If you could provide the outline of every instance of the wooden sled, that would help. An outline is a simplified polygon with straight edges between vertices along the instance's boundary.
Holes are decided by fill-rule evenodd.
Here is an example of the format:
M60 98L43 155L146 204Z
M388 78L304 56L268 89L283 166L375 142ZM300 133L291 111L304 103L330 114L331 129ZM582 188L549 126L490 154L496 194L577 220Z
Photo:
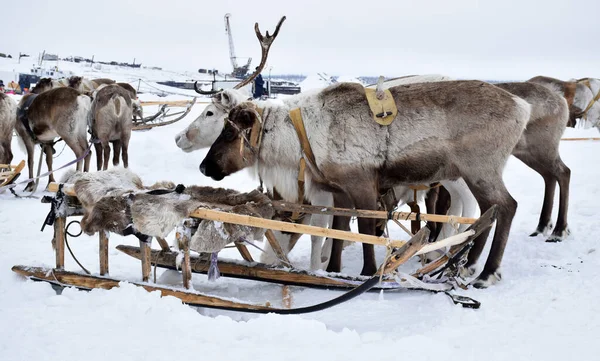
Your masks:
M493 207L472 224L465 233L435 243L427 243L429 231L424 227L407 242L396 240L285 222L200 208L190 214L190 218L179 227L176 235L179 251L171 251L165 240L158 239L162 251L151 250L150 243L140 241L140 247L117 246L118 249L141 261L142 276L141 282L106 277L109 269L108 254L108 234L99 231L99 248L100 276L64 270L65 228L67 215L81 215L76 196L71 187L51 184L48 190L57 192L52 201L51 223L54 227L54 243L57 267L49 268L14 266L13 271L37 281L44 281L60 287L76 287L82 289L102 288L109 289L118 286L119 282L126 281L150 291L159 290L163 296L173 296L192 306L251 312L267 313L294 314L319 311L349 300L372 289L383 290L414 289L435 292L444 292L456 303L468 307L478 308L480 303L467 297L456 296L448 292L452 287L446 282L427 284L424 279L456 268L472 240L495 221L497 210ZM204 294L191 288L192 272L208 273L207 256L192 256L189 248L190 234L185 228L192 227L197 219L211 220L269 229L267 234L272 230L277 230L330 237L345 240L389 246L390 253L374 277L342 277L334 274L320 275L291 268L274 267L255 263L244 245L236 245L245 261L218 260L218 265L222 276L282 284L284 296L288 285L319 288L343 289L347 292L333 299L313 306L294 308L288 303L286 308L275 308L268 303L261 305L234 301ZM453 247L450 254L422 267L411 275L395 275L397 268L414 256L447 246ZM173 269L181 269L183 288L154 285L150 283L151 265ZM331 212L368 212L332 208ZM183 253L181 264L177 265L176 258ZM274 249L276 253L283 254L276 243Z
M153 101L141 102L141 106L159 106L158 112L153 115L140 120L135 120L132 130L136 131L143 130L148 130L153 128L172 124L182 119L187 116L196 102L197 98L195 97L188 101ZM173 113L168 113L171 107L184 107L185 110Z
M19 164L15 165L5 164L0 164L0 188L14 183L21 173L25 166L25 160L22 160Z

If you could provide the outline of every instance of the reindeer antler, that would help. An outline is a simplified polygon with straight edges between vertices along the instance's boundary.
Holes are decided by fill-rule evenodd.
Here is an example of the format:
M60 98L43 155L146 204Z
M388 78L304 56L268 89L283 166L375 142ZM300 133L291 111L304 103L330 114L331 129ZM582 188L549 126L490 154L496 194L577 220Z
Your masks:
M255 32L261 46L261 61L255 72L234 87L234 89L239 89L248 84L258 76L263 69L267 61L268 53L273 42L277 36L281 27L282 23L286 20L286 16L283 16L278 23L274 32L271 36L267 30L264 37L260 31L258 23L255 23Z
M264 37L260 31L258 23L255 23L255 32L261 46L261 61L255 72L235 86L234 89L239 89L248 84L258 76L265 66L269 51L272 44L279 32L280 28L282 24L285 20L287 16L283 16L278 23L274 32L271 36L267 30ZM194 89L197 93L205 95L213 95L221 92L224 90L216 90L204 91L198 88L197 80L194 84Z

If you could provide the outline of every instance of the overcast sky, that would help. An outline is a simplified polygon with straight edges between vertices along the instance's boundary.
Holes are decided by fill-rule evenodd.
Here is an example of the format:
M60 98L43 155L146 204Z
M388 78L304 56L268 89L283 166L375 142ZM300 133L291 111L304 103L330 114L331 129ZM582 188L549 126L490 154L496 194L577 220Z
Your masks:
M3 33L0 39L0 52L16 54L20 51L35 55L44 50L61 56L78 55L99 60L135 61L168 69L195 71L199 68L215 68L223 72L230 71L228 44L224 29L223 15L230 12L237 57L253 57L253 68L260 61L260 49L253 30L253 22L259 22L262 31L273 30L280 17L285 14L287 18L271 51L269 61L273 74L326 72L335 75L375 75L398 76L408 74L438 73L460 78L499 79L525 79L542 74L561 78L600 77L600 0L499 0L485 1L463 0L434 1L376 0L372 1L280 0L241 1L221 0L145 0L141 1L113 0L2 0L0 6L2 17Z

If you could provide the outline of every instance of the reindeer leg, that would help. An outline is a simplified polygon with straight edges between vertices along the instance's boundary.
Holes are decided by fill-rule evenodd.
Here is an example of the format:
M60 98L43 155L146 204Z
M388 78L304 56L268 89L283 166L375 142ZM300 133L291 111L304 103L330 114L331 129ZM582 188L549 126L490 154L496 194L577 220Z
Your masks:
M317 236L311 236L311 252L310 269L315 270L322 269L323 265L322 257L323 237ZM332 222L332 215L315 214L310 217L310 225L318 227L327 228ZM328 207L333 205L333 195L329 192L321 192L312 200L312 204L321 206ZM326 262L329 261L327 257Z
M506 189L502 178L501 171L496 172L486 172L487 179L478 179L474 181L464 178L473 194L478 201L482 214L495 204L498 206L498 214L494 236L489 255L482 272L473 283L473 286L477 288L485 288L496 283L501 279L500 266L513 218L517 208L517 203ZM474 266L484 247L491 228L489 228L478 236L468 256L467 270L474 273Z
M436 212L436 205L438 201L439 194L441 186L439 187L431 188L426 192L425 201L426 208L426 212L432 214L440 214ZM425 226L430 229L430 233L429 240L430 242L434 241L439 233L438 229L440 228L440 223L428 221Z
M25 137L21 136L26 148L27 154L27 160L29 175L29 179L32 179L34 176L34 164L35 148L35 144L31 138L27 134ZM35 181L30 181L27 185L24 190L26 192L32 192L35 186Z
M550 238L548 238L547 242L555 242L562 241L570 233L567 227L567 217L569 201L570 174L570 170L562 161L559 156L556 161L555 172L560 189L559 204L559 210L555 227Z
M128 169L128 147L131 134L130 130L128 133L124 132L121 137L122 149L123 166Z
M102 145L99 143L94 143L94 146L96 154L97 167L97 171L103 170L102 169L102 165L103 161L102 156Z
M66 136L64 137L61 136L68 146L72 149L75 154L76 158L80 158L84 155L86 148L82 148L78 140ZM82 171L83 165L83 161L78 161L80 162L77 162L76 170L78 171Z
M107 170L110 157L110 145L108 141L102 141L101 144L102 144L103 152L103 170Z
M91 148L90 150L84 159L84 172L88 172L90 167L91 155ZM89 146L86 138L85 136L81 138L80 138L79 142L80 146L83 150L84 153L88 151Z
M333 239L331 253L326 271L329 272L341 272L341 258L343 246L343 241L338 239ZM333 219L331 228L339 230L350 231L350 217L340 216L334 216ZM334 203L335 207L344 208L352 208L354 203L346 196L335 193L334 196Z
M538 224L535 231L530 236L536 236L542 234L547 234L552 227L551 218L555 191L557 182L556 172L553 172L553 166L546 161L547 156L530 153L531 149L526 149L527 153L519 153L515 152L515 156L528 166L534 170L543 177L545 185L545 190L542 208Z
M369 187L369 182L363 182L367 186L354 188L356 189L360 189L360 193L352 194L356 209L377 210L378 207L377 202L378 191L374 188L370 190ZM373 276L377 271L377 267L374 248L375 247L371 244L362 243L363 253L363 268L361 271L361 275ZM358 218L358 225L359 233L369 235L376 235L376 228L377 220L372 218Z
M114 151L113 158L113 166L118 166L119 164L119 158L121 154L121 143L120 139L118 140L112 141L113 147L113 153Z
M50 144L44 144L43 149L44 154L45 152L45 157L48 170L48 171L52 171L53 155L53 146ZM48 184L55 182L54 174L50 172Z

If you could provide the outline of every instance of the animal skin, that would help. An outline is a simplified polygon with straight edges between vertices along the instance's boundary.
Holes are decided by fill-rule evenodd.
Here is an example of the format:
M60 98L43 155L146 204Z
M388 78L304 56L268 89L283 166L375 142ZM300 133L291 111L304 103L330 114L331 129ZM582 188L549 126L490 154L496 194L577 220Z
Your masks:
M166 237L174 228L182 223L192 211L200 207L223 210L257 217L272 218L274 213L269 199L260 192L241 193L229 189L195 186L186 187L181 194L174 192L176 186L171 182L159 182L151 186L144 186L140 178L129 170L122 168L113 168L109 170L92 173L71 173L65 176L61 182L74 184L75 192L84 209L84 215L81 222L82 230L87 234L92 235L99 231L106 231L123 235L125 230L132 225L135 232L154 237ZM229 243L236 241L263 239L264 229L239 225L202 220L190 241L190 248L198 252L210 253L219 251ZM158 195L150 194L146 192L157 189L167 190L169 193Z

